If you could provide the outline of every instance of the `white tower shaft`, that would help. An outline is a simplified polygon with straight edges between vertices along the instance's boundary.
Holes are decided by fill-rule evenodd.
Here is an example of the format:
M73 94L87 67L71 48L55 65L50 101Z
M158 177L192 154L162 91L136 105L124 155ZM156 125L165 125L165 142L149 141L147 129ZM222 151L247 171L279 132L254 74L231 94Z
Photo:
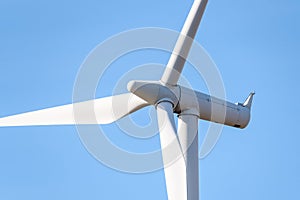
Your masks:
M199 171L198 148L198 116L190 114L181 114L178 119L178 136L181 147L184 153L184 157L186 165L186 174L187 200L199 200Z

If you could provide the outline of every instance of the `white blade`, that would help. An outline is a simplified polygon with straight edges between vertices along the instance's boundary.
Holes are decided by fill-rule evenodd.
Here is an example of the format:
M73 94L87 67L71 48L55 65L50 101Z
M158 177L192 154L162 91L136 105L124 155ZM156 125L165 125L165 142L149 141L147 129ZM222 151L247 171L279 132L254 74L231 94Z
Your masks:
M208 0L195 0L189 14L183 27L180 35L176 43L176 44L161 80L163 82L170 85L176 85L178 81L183 68L190 49L191 47L204 12L207 4Z
M166 186L168 195L168 199L173 200L187 200L187 196L186 167L184 157L176 133L175 123L174 121L172 104L168 102L162 102L157 105L158 124L159 122L160 137L164 167Z
M107 124L115 121L150 104L135 95L130 93L103 98L82 102L44 109L1 118L0 119L0 127L13 126L30 126L53 125L62 125L85 124Z
M198 149L198 117L194 115L182 114L181 114L178 119L178 136L185 159L186 163L187 179L187 186L188 200L192 200L199 199L199 172Z

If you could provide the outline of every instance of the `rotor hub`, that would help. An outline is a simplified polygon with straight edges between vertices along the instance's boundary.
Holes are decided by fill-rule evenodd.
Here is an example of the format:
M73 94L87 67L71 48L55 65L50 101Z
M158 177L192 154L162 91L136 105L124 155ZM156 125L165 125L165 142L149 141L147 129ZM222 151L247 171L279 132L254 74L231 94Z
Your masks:
M180 87L178 86L168 86L164 85L159 81L130 81L127 86L127 89L134 94L139 97L146 101L150 104L156 106L158 103L166 101L172 103L174 109L176 108L179 102L180 98Z

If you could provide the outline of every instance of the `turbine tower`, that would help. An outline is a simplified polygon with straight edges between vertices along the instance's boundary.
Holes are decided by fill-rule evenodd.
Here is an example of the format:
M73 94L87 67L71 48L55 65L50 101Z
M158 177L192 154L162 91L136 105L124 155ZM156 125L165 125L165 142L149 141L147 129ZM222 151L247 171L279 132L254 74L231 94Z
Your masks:
M106 124L111 123L136 111L142 108L150 105L155 106L157 112L163 161L167 192L169 200L199 200L199 178L198 155L198 119L201 119L234 127L240 128L244 128L249 124L251 106L254 93L251 93L244 103L239 103L235 104L222 99L219 99L185 87L178 85L179 79L208 1L209 0L195 0L164 72L160 80L156 81L140 81L136 80L129 82L127 86L129 93L103 98L45 109L11 116L0 118L0 126L4 127L13 126L61 125L88 124ZM96 119L85 114L84 110L91 105L94 106L95 115ZM75 120L74 115L74 109L79 109L83 111L80 118ZM175 128L174 113L178 114L178 128Z

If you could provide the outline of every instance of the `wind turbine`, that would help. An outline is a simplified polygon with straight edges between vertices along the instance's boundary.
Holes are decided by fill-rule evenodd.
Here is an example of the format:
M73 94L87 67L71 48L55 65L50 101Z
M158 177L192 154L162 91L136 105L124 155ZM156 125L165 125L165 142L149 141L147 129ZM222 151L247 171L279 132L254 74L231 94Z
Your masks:
M245 128L248 124L250 120L250 112L254 93L251 93L244 103L238 103L236 104L178 85L178 81L182 71L208 1L209 0L195 0L164 72L159 81L130 81L127 86L129 93L103 98L45 109L6 117L0 118L0 127L19 126L56 125L95 124L106 124L111 123L128 115L142 108L150 105L155 106L157 113L165 176L168 199L173 200L199 200L198 137L198 118L238 128ZM95 115L96 119L84 112L90 105L94 106ZM176 130L173 113L178 114L178 128ZM74 114L76 108L80 110L80 118L75 119Z

